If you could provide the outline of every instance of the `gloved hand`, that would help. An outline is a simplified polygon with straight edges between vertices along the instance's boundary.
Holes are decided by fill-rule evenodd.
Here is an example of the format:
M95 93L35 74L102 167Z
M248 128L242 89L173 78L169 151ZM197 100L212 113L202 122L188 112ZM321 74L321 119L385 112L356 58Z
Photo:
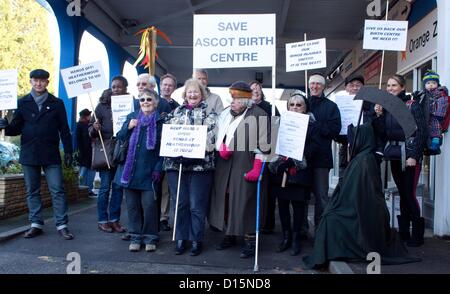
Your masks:
M233 152L232 151L228 149L227 145L224 143L223 142L220 146L219 150L219 154L222 159L227 160L231 158Z
M162 175L160 171L153 171L151 177L152 177L152 181L157 183L161 181L162 177Z
M0 118L0 129L5 129L8 125L9 123L7 119L5 118Z
M251 170L245 174L244 175L245 180L249 181L250 182L257 182L262 168L262 162L260 159L256 158L255 157L254 161L252 170Z
M93 124L93 128L97 131L101 130L101 124L97 121L96 120Z
M293 160L290 158L282 156L281 158L281 162L279 168L284 171L288 170L291 167L295 165Z
M430 146L430 150L433 150L434 151L438 149L440 145L440 139L436 137L432 138Z
M294 167L290 167L288 170L288 171L291 176L295 176L297 173L297 169Z
M68 153L67 152L64 156L64 163L66 167L70 167L72 164L73 159L72 154Z

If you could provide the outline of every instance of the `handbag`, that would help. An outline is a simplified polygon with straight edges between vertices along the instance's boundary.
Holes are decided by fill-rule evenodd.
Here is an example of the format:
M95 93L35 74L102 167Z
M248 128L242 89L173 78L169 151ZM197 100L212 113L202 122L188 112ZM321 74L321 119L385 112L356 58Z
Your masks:
M114 149L116 140L115 138L103 139L105 150L104 150L101 142L99 138L96 138L92 144L92 163L91 168L95 170L108 169L108 166L105 155L105 153L107 157L109 162L110 167L114 166L112 159Z
M402 156L401 145L388 144L385 149L384 152L384 158L386 161L395 160L401 160L402 158Z
M116 144L115 145L113 154L112 159L114 166L125 163L126 158L128 150L129 142L129 140L117 140Z

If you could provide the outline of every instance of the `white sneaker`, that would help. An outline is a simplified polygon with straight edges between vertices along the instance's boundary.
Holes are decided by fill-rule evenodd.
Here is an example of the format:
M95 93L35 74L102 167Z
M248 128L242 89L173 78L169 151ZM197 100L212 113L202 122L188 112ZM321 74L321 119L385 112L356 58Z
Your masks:
M151 252L156 251L156 244L146 244L145 249L147 252Z
M133 252L137 252L140 251L141 245L136 243L131 243L129 246L129 251Z

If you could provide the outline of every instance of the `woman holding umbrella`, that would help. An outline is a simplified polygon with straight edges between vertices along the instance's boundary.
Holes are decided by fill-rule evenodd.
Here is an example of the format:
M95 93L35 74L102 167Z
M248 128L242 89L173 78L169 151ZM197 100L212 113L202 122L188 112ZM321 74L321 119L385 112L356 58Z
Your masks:
M425 225L424 218L420 216L420 208L416 196L416 189L421 169L422 156L426 142L427 127L424 113L418 101L412 100L411 96L407 95L405 90L406 82L403 76L399 75L393 75L388 79L387 86L387 91L391 94L396 96L404 102L410 109L416 123L417 129L414 135L410 138L406 138L402 129L397 121L391 113L384 111L381 106L375 105L375 111L378 117L382 117L383 127L384 132L382 135L387 142L384 152L385 160L391 161L391 171L400 195L400 208L401 214L397 216L401 238L410 246L416 247L422 245ZM410 223L412 223L412 234L410 234Z

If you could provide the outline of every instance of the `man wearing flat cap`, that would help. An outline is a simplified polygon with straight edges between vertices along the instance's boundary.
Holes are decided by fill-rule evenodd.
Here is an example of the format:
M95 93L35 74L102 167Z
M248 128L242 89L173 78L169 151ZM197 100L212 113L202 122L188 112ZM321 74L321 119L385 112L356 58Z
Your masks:
M336 140L340 144L339 149L339 178L343 177L344 171L348 164L348 143L347 135L339 135ZM344 83L345 87L345 91L350 95L356 95L360 89L364 86L365 81L363 76L359 75L351 75L346 77ZM342 126L346 129L349 126Z
M240 258L246 258L254 255L255 251L256 209L256 202L257 182L261 171L264 151L263 144L267 142L270 135L267 125L267 115L264 110L254 104L252 100L252 90L246 82L239 81L232 84L229 89L232 99L231 105L223 110L218 119L217 124L216 148L218 152L214 182L210 205L209 224L225 233L224 239L215 249L222 250L236 245L236 236L244 237L245 244L241 251ZM267 196L267 188L261 191L261 204ZM261 181L267 181L267 175Z
M77 161L79 165L80 169L79 176L80 174L80 185L89 187L89 196L97 196L93 191L93 183L95 176L96 170L91 169L92 159L92 146L91 142L92 140L89 135L89 123L91 119L91 111L87 109L83 109L83 110L79 112L79 120L76 126L76 139Z
M37 69L30 72L31 92L19 100L17 108L10 123L5 119L0 119L0 129L5 129L6 136L14 136L21 135L21 148L19 161L22 165L24 175L31 228L25 233L24 238L33 238L43 233L42 229L44 224L42 213L42 205L40 191L41 173L43 169L51 195L56 228L61 236L66 240L71 240L74 236L68 231L67 201L64 189L59 144L61 139L64 149L64 162L66 166L70 166L72 162L72 141L65 108L63 101L48 93L47 88L49 81L49 73L42 69Z

